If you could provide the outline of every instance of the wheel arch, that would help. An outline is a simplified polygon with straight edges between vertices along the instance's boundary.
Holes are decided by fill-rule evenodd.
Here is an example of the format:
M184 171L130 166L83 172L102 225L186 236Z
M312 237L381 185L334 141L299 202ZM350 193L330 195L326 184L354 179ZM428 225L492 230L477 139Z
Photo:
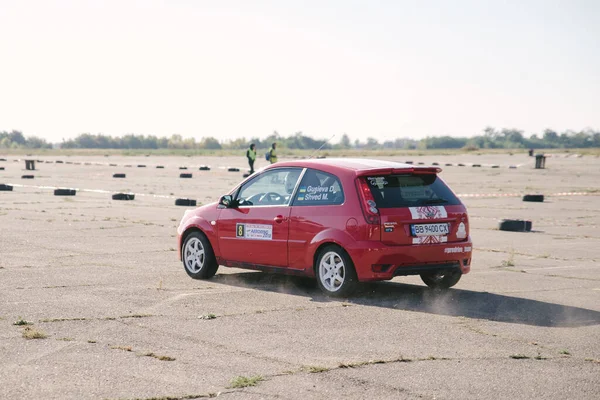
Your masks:
M181 235L180 238L178 251L180 260L182 260L182 250L186 240L189 235L193 232L199 232L203 234L207 239L212 247L213 253L217 256L220 254L218 246L218 242L216 233L212 226L205 220L202 218L196 217L191 220L188 223Z
M348 233L339 230L329 229L319 233L315 238L314 238L309 247L312 250L308 252L307 257L312 257L306 260L307 264L310 262L310 270L313 275L316 275L316 265L318 257L323 248L329 245L335 245L341 248L346 254L354 265L354 261L351 256L349 251L347 249L354 240Z

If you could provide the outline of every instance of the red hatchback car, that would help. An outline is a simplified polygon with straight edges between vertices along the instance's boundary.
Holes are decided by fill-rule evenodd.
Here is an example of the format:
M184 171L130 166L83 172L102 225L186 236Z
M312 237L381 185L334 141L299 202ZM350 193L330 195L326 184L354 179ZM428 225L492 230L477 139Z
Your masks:
M449 288L470 270L472 247L466 208L438 175L441 169L387 161L362 159L318 159L276 163L255 173L214 203L186 212L178 228L180 256L188 275L195 279L210 279L216 272L219 265L315 277L322 291L329 296L349 296L359 282L387 280L400 275L420 275L425 284L434 288Z

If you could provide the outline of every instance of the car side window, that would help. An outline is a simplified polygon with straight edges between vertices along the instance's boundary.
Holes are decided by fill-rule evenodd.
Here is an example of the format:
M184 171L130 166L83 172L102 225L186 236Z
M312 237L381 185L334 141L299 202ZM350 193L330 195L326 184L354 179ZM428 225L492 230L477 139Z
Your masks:
M235 200L238 201L239 206L258 206L281 205L289 205L293 191L301 174L302 169L298 168L279 168L269 170L261 174L243 185L238 191Z
M293 204L295 206L335 205L343 204L344 200L344 193L339 179L334 175L320 171L308 169L304 175L294 199Z

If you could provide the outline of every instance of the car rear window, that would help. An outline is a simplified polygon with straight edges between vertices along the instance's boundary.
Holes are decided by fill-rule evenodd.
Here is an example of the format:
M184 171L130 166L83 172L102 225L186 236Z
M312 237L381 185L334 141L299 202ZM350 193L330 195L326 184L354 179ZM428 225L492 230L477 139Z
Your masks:
M366 178L378 208L388 208L407 207L429 205L456 205L461 204L459 200L442 180L436 174L421 174L419 175L399 175L371 176Z

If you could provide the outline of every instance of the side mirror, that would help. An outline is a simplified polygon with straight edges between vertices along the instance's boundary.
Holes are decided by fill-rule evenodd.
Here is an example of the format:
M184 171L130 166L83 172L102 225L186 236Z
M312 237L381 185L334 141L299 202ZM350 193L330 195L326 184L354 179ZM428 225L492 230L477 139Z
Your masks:
M232 195L222 195L219 201L219 205L223 206L227 208L233 207L233 203L234 203Z

